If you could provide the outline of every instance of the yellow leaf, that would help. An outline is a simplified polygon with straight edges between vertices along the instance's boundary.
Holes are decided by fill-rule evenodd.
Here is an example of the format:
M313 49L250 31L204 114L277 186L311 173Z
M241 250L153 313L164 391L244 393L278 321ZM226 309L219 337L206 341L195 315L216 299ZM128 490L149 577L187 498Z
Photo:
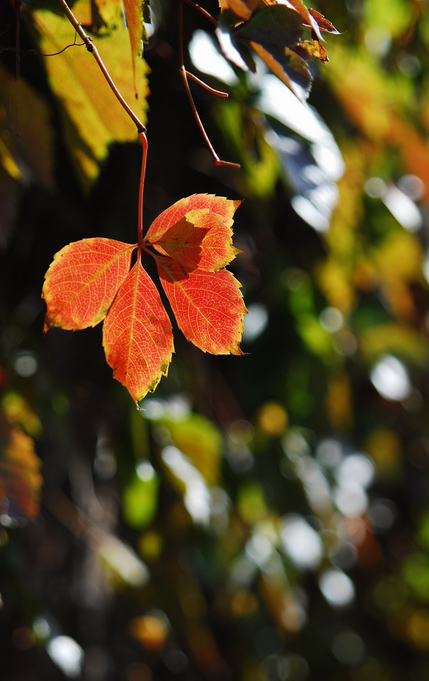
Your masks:
M83 45L68 49L60 55L47 58L45 62L52 87L59 100L65 139L81 183L86 188L98 175L100 163L107 155L108 145L114 141L129 141L137 138L136 127L114 95L101 72L99 66ZM147 68L143 60L138 61L136 73L137 100L135 90L128 32L123 25L118 24L117 28L99 38L94 37L94 43L99 50L101 56L120 93L141 119L145 116L147 89L146 72ZM42 53L55 53L74 42L74 31L67 18L41 10L34 13L36 27L40 34L40 49Z

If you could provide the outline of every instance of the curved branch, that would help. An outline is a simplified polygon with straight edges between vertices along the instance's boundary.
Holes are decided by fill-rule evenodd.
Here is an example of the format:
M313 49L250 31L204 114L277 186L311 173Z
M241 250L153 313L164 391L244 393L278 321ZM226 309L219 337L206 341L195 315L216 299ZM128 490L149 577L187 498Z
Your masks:
M188 2L188 0L180 0L178 10L179 14L178 21L179 41L180 67L180 71L188 99L196 121L203 137L216 165L236 168L240 168L239 164L232 162L221 160L215 150L206 132L196 107L190 88L188 80L188 73L184 65L183 27L183 2ZM187 4L191 4L194 5L196 3L191 2ZM202 81L198 81L202 84L205 85ZM220 94L218 90L216 94Z

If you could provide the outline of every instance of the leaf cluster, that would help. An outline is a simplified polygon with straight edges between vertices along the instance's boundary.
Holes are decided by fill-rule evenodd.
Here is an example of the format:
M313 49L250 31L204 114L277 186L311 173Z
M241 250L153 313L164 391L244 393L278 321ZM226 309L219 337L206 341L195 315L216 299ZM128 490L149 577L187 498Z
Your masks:
M140 262L141 248L152 254L155 259L161 283L180 328L186 337L203 351L218 354L241 354L239 343L243 329L243 317L246 311L237 280L225 268L238 252L232 245L232 227L234 213L240 202L210 195L194 195L179 201L159 215L150 226L141 247L100 237L87 239L70 244L57 253L46 275L43 292L47 308L44 328L55 327L71 330L83 329L103 321L103 343L107 362L113 369L114 376L126 387L136 402L155 389L162 375L166 375L173 351L173 337L171 324L155 285ZM132 253L137 249L137 260L130 270Z

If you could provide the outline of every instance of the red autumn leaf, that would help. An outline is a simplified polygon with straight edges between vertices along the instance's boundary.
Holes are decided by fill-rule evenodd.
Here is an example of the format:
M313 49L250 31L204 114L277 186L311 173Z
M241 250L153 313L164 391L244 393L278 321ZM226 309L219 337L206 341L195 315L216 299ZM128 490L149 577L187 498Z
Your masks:
M153 245L159 253L170 256L188 269L198 268L210 271L218 270L227 265L239 251L232 244L232 230L233 218L236 208L240 205L241 201L234 201L212 195L198 194L180 200L164 211L156 218L148 230L146 236L147 242Z
M169 256L178 262L186 269L192 270L197 268L209 271L214 271L226 266L235 256L239 251L232 244L232 230L228 223L220 216L205 209L199 209L188 213L178 222L168 229L160 239L155 242L150 242L159 253Z
M35 518L39 513L40 492L43 481L40 471L41 462L35 451L33 439L17 427L10 425L2 415L0 421L0 507L1 511L11 517L24 517L28 519Z
M103 344L108 364L112 367L114 376L126 387L135 401L140 401L147 393L155 389L162 376L167 374L168 368L174 348L171 324L154 283L142 267L141 263L137 261L122 284L104 322L103 331Z
M168 298L179 326L186 338L202 350L214 354L243 354L239 347L243 326L243 318L246 310L240 290L240 284L229 271L223 269L217 272L210 272L197 269L186 274L180 264L168 258L162 258L158 256L156 260L161 283Z
M114 376L124 385L137 403L155 389L162 376L166 375L174 348L171 323L155 285L138 260L130 271L131 255L136 246L97 237L70 244L57 253L46 275L43 293L47 306L46 327L57 326L67 329L79 329L94 325L104 319L103 344L107 362L112 367ZM239 344L243 330L243 317L246 312L238 281L224 268L239 252L232 244L233 215L240 202L210 195L200 194L182 199L162 213L151 225L142 246L154 255L163 287L179 325L186 337L203 350L216 354L242 354Z
M55 256L46 274L42 294L47 306L45 321L46 327L60 327L67 330L77 330L96 325L105 317L118 289L129 272L132 252L136 246L105 238L91 238L72 243L61 249Z

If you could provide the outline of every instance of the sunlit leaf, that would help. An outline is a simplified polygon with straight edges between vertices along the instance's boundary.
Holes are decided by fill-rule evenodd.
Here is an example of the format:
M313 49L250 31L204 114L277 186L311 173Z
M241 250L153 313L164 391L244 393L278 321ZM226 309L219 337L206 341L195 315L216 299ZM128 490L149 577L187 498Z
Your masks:
M219 4L222 11L230 10L239 17L246 20L250 18L252 14L252 9L249 8L248 3L245 2L245 0L219 0Z
M309 8L309 12L318 25L321 30L329 33L339 35L340 33L333 25L330 21L325 18L322 14L314 9Z
M246 310L240 290L240 285L230 272L224 269L217 272L209 272L198 269L187 274L180 265L172 260L158 256L156 260L161 283L168 298L179 326L186 338L202 350L214 354L242 354L239 345L243 329L243 318Z
M232 231L233 215L240 202L228 200L224 198L201 194L192 196L181 200L160 214L154 221L147 232L146 237L147 241L155 247L158 252L171 257L187 269L193 269L198 268L210 271L217 270L227 265L239 251L232 246Z
M322 44L315 40L305 40L301 41L297 47L297 51L300 52L301 51L310 57L316 58L325 63L329 61L328 54L327 50L323 46Z
M136 246L105 238L91 238L72 243L66 246L57 253L46 274L42 294L47 306L45 322L48 328L54 326L72 330L81 329L98 324L105 316L119 288L129 271L132 252Z
M103 344L108 364L112 367L114 376L125 386L135 401L140 401L149 391L153 391L163 375L167 373L173 350L173 337L170 321L154 284L139 261L133 267L122 284L108 313L103 326Z
M100 163L107 154L109 144L114 141L136 140L137 132L136 127L113 94L93 57L87 51L84 46L70 48L57 57L47 58L45 62L51 86L55 91L62 119L63 130L68 149L79 177L85 188L98 174ZM140 58L136 64L135 86L134 81L128 31L119 21L115 29L99 38L94 35L94 43L99 48L101 56L119 91L141 119L145 118L147 87L145 62ZM67 18L48 11L38 10L34 17L36 27L40 35L40 52L48 54L56 53L74 42L75 33ZM137 88L138 100L134 97Z

